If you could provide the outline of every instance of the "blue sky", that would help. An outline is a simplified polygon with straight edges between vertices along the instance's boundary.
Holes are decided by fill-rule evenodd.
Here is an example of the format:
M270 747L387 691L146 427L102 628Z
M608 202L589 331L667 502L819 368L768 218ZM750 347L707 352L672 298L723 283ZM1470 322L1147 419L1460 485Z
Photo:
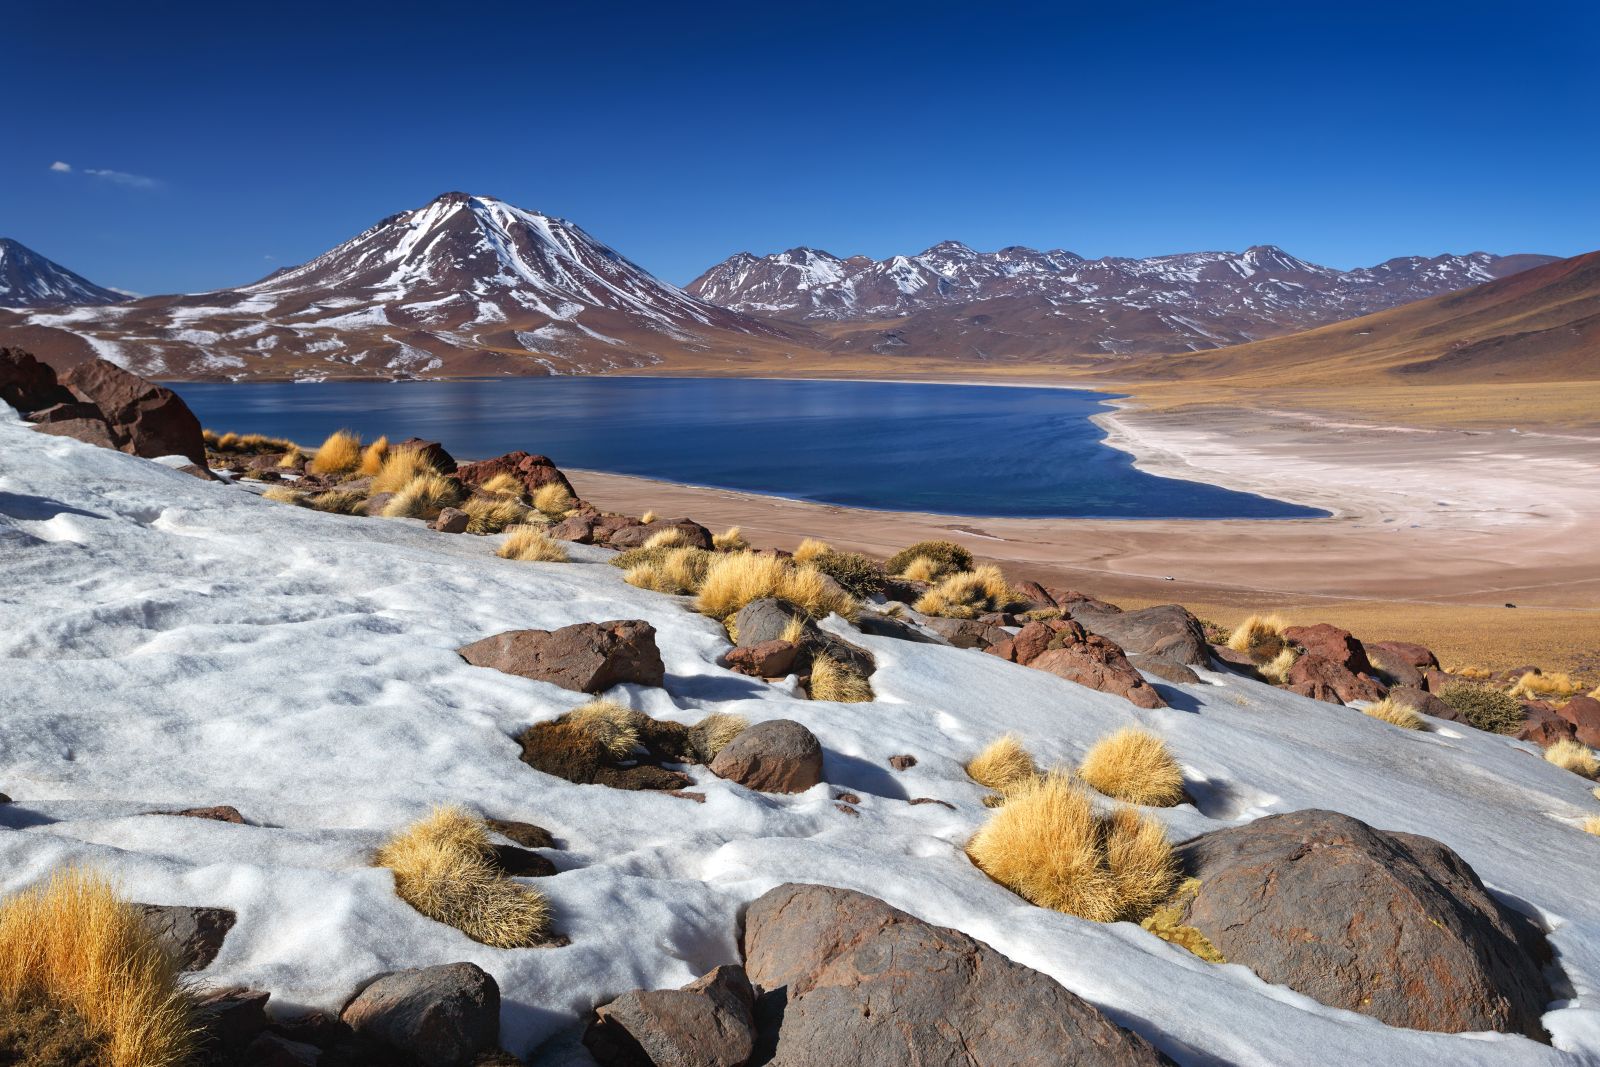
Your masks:
M1402 254L1476 250L1572 254L1600 247L1600 5L1589 3L1076 3L542 4L283 3L271 5L3 2L10 98L0 128L0 236L11 236L99 282L149 294L235 285L312 256L392 213L457 188L572 219L658 275L681 284L730 253L806 245L879 257L955 238L984 250L1017 243L1096 255L1139 255L1273 243L1312 260L1348 268Z

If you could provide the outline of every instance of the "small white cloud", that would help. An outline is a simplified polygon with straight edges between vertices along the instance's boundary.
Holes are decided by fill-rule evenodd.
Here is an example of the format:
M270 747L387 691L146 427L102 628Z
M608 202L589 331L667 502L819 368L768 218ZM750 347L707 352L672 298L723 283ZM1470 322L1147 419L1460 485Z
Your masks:
M163 183L156 179L131 173L108 169L86 168L83 173L118 184L130 187L144 189L156 189Z
M65 173L70 173L73 169L71 165L65 162L60 161L56 161L51 164L49 169L54 172Z

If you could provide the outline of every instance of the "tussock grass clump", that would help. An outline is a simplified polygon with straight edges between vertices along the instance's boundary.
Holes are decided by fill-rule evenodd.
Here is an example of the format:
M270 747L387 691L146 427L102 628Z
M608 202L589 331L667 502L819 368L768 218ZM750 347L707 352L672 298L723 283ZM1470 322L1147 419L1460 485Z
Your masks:
M438 474L423 452L415 448L398 448L388 452L381 462L370 487L372 493L399 493L420 477Z
M461 502L462 493L459 482L433 471L431 467L426 472L416 475L403 485L383 508L383 517L404 517L424 519L435 519L443 508L455 506ZM395 456L406 454L412 450L396 450Z
M550 482L538 488L533 495L534 508L545 514L555 516L563 515L574 507L575 501L564 485L557 482Z
M313 473L329 475L342 474L355 470L362 461L362 444L360 436L349 430L339 430L330 435L316 451L308 467Z
M926 557L916 557L904 569L899 572L899 577L912 581L923 582L935 582L939 576L939 568L936 562Z
M1276 685L1287 685L1289 672L1300 658L1300 652L1294 647L1285 645L1277 654L1257 668L1262 677Z
M1235 651L1247 654L1258 663L1266 663L1275 659L1288 646L1284 633L1289 624L1279 616L1252 614L1232 631L1228 640L1228 647Z
M381 436L364 449L357 471L359 475L369 477L376 476L382 468L386 457L389 451L389 443L386 436Z
M713 546L716 551L727 552L746 551L751 547L749 542L743 537L741 528L733 525L723 532L713 536Z
M1545 760L1561 768L1590 779L1600 778L1600 761L1593 750L1575 740L1563 739L1543 750Z
M809 564L835 581L849 593L859 598L869 598L883 591L885 576L882 565L864 554L847 552L837 552L830 549L813 554L808 560Z
M55 873L46 883L14 895L0 904L0 1005L14 1012L34 1004L75 1016L103 1054L93 1062L115 1067L174 1067L192 1062L196 1052L196 1036L190 1003L180 986L178 966L132 906L118 900L109 882L99 876L74 869Z
M544 896L505 877L493 863L493 850L485 824L459 807L445 806L390 839L378 850L374 865L393 870L398 895L424 916L454 927L480 943L501 948L531 947L545 942L550 936L550 909Z
M1088 793L1058 773L1018 784L968 844L967 850L974 863L993 879L1036 905L1099 922L1140 921L1170 896L1177 879L1176 861L1160 824L1124 807L1106 817L1098 813Z
M473 496L461 506L468 516L468 533L487 535L499 533L506 528L523 522L528 510L519 500L512 498L492 498Z
M680 527L669 527L656 532L649 537L641 547L646 549L659 548L669 548L686 547L689 535Z
M307 465L305 454L297 447L291 447L280 459L277 465L279 469L299 469Z
M293 442L286 439L271 437L260 434L240 434L229 432L219 435L213 431L202 429L202 437L205 445L215 451L224 452L254 454L298 450L298 446Z
M644 525L649 525L655 521L658 516L653 510L647 510L640 518L640 523Z
M503 470L476 486L480 491L494 496L509 497L521 500L526 496L524 483L517 476Z
M1162 939L1183 948L1202 959L1212 963L1227 963L1226 958L1204 934L1195 927L1182 924L1181 920L1190 900L1197 894L1201 884L1197 878L1185 878L1171 897L1140 922L1141 927Z
M984 564L975 570L947 576L918 599L914 607L919 613L962 619L971 619L983 614L1001 610L1012 601L1013 593L998 567Z
M1163 741L1149 731L1128 727L1102 738L1091 747L1079 766L1079 775L1090 786L1106 796L1136 804L1163 807L1177 805L1183 798L1183 781L1181 769Z
M874 694L868 679L851 666L825 654L815 656L811 668L809 693L813 700L847 703L869 702L874 699Z
M548 536L542 528L529 525L516 525L508 528L506 539L496 551L496 555L505 559L534 562L569 562L569 556L561 544Z
M335 514L358 515L365 515L366 498L363 494L342 490L331 490L311 496L304 501L307 506L314 510Z
M1395 702L1389 696L1362 709L1364 714L1379 720L1404 729L1420 731L1425 729L1425 722L1414 709Z
M1469 664L1461 665L1447 668L1447 673L1475 681L1487 681L1493 677L1494 672L1486 668Z
M690 729L690 740L701 763L709 764L724 747L749 726L748 720L742 716L725 713L711 713Z
M1584 686L1564 672L1538 673L1529 671L1523 674L1509 691L1510 696L1528 700L1539 700L1564 701L1582 692Z
M570 723L596 739L614 761L626 758L640 741L634 711L614 701L606 700L595 700L565 713L559 721Z
M966 765L966 772L976 782L1003 795L1023 784L1036 780L1040 773L1032 757L1014 734L1006 734L994 740Z
M1517 700L1508 694L1494 688L1469 682L1458 682L1444 686L1438 694L1439 698L1465 717L1472 726L1487 732L1507 734L1514 733L1523 722L1525 714Z
M913 578L906 570L918 559L927 560L932 566L932 574L927 577L917 576L916 580L932 581L945 576L973 570L975 562L970 551L952 541L936 540L916 543L898 552L885 563L887 573Z
M284 503L300 505L305 494L291 487L282 485L274 485L264 491L261 495L263 499Z
M1585 819L1582 825L1582 829L1589 834L1600 836L1600 816L1592 816Z
M825 542L818 539L808 537L803 539L793 552L793 558L798 562L809 562L817 556L832 551L831 547Z
M674 549L638 549L631 552L642 553L624 575L624 581L633 586L671 595L687 595L694 592L703 580L714 554L701 549L683 547Z
M853 599L839 591L815 569L773 556L761 556L745 552L718 555L710 565L699 588L696 609L703 614L719 620L728 618L753 600L774 597L787 601L813 618L823 618L835 612L847 618L855 616L857 606Z

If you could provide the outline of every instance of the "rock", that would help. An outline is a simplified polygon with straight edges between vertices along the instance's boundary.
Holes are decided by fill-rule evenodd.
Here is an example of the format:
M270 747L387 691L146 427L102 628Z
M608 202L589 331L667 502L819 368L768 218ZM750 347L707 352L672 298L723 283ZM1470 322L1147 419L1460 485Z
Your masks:
M194 464L185 464L174 469L181 473L189 475L200 480L216 482L221 481L209 468ZM282 480L276 472L263 472L259 480L266 482L273 482Z
M909 800L908 803L913 806L928 804L934 804L942 806L953 811L957 810L955 805L940 799L925 797L917 797Z
M637 524L617 530L609 535L607 543L610 547L623 550L640 547L657 534L672 530L680 531L683 537L682 546L709 550L713 548L712 534L708 529L689 519L659 519L649 524Z
M1286 685L1288 691L1314 700L1342 705L1344 702L1336 691L1328 684L1320 680L1313 680Z
M1266 982L1285 985L1324 1004L1370 1015L1392 1026L1445 1032L1496 1031L1544 1038L1539 1018L1552 995L1533 951L1537 942L1524 921L1492 898L1469 866L1449 848L1429 838L1374 829L1359 820L1330 811L1311 810L1261 817L1246 825L1202 834L1177 849L1186 872L1201 882L1181 921L1202 931L1229 961L1250 967Z
M228 1062L251 1044L267 1027L266 1005L270 997L270 992L240 987L229 987L201 992L195 999L194 1020L199 1044L214 1061Z
M314 1046L292 1041L272 1033L262 1033L245 1049L239 1062L240 1067L315 1067L321 1056L321 1050Z
M1235 650L1226 645L1210 644L1208 650L1212 660L1226 668L1240 674L1260 680L1261 677L1257 666L1249 655Z
M192 808L160 813L170 815L205 819L241 825L245 825L246 821L237 809L229 805L216 805L216 806Z
M1559 713L1544 701L1522 703L1525 719L1513 735L1516 739L1535 743L1545 749L1562 740L1576 740L1576 728L1574 723Z
M1048 672L1081 685L1122 696L1136 706L1149 709L1167 706L1154 688L1144 680L1117 645L1101 636L1087 633L1080 624L1067 618L1031 622L1016 635L987 649L990 653L1020 664Z
M730 670L753 677L768 678L781 678L789 674L793 668L800 651L800 646L792 641L772 640L751 645L735 647L724 656L724 665Z
M1363 645L1349 632L1328 624L1324 623L1306 627L1289 627L1283 632L1286 640L1304 649L1307 656L1316 656L1333 663L1353 675L1372 674L1372 668Z
M30 353L20 348L0 347L0 400L22 413L35 412L61 404L75 402L72 393L59 384L54 369L38 360Z
M1019 964L956 930L933 926L865 894L826 886L785 884L759 897L747 911L743 941L748 976L762 994L756 1017L777 1035L771 1067L810 1067L822 1064L887 1067L910 1064L976 1067L1059 1064L1093 1067L1104 1065L1151 1065L1167 1062L1145 1040L1111 1022L1100 1011L1044 975Z
M739 647L750 647L768 641L780 639L792 619L800 619L802 624L801 652L795 668L807 667L814 655L825 654L853 668L864 676L869 676L876 670L876 662L871 653L821 629L798 608L776 598L762 598L750 602L736 614L734 625Z
M1395 686L1389 690L1387 695L1395 704L1407 707L1419 713L1450 721L1464 722L1465 718L1453 708L1437 697L1420 688L1409 686Z
M26 420L37 425L81 419L105 422L98 408L91 403L75 400L69 400L43 409L31 412L26 415Z
M675 990L632 991L597 1009L595 1017L584 1037L584 1043L601 1067L632 1067L640 1063L663 1067L744 1067L755 1048L754 994L740 965L721 965L683 988Z
M275 1018L271 1025L273 1033L289 1041L321 1048L327 1048L352 1039L354 1035L349 1026L340 1019L321 1010L311 1009L292 1016Z
M467 662L518 676L552 683L574 691L596 694L622 683L662 686L665 673L652 625L639 619L597 623L579 623L551 631L529 629L508 631L470 644L457 650Z
M569 722L552 721L534 725L521 732L516 738L521 748L520 759L535 769L577 784L596 784L631 790L676 790L692 785L692 780L686 774L647 764L623 766L617 764L594 734Z
M1203 626L1195 616L1179 605L1161 605L1133 611L1103 610L1081 601L1069 604L1071 617L1086 629L1115 643L1127 653L1159 658L1179 664L1205 666L1209 663L1208 649Z
M546 532L552 538L580 544L593 544L596 525L600 517L598 513L591 510L570 515L549 527Z
M558 871L552 861L536 852L512 845L492 844L492 862L502 873L510 877L547 877L555 875Z
M936 633L952 646L965 649L974 648L984 650L997 643L1010 639L1012 635L1004 629L976 620L967 620L930 616L924 618L923 625Z
M1328 659L1318 653L1309 651L1296 660L1286 676L1286 682L1293 691L1300 692L1303 686L1332 692L1337 698L1336 702L1349 704L1354 701L1375 701L1381 699L1387 691L1383 685L1365 674L1355 674L1341 664Z
M409 450L418 452L423 460L440 473L451 474L458 472L458 466L454 458L436 441L431 441L415 437L410 437L390 447L392 451Z
M556 483L562 485L575 500L576 494L567 478L548 457L517 451L492 459L458 465L455 469L456 476L465 484L475 486L483 483L500 473L508 473L519 479L530 496L546 484Z
M916 766L918 761L915 756L907 754L891 756L888 761L889 765L896 771L904 771Z
M375 493L367 499L364 508L365 514L370 517L380 517L383 511L394 498L396 493Z
M1600 748L1600 701L1590 696L1574 696L1562 706L1556 709L1558 715L1575 725L1576 740L1592 748Z
M440 512L437 518L428 525L437 532L456 534L465 533L471 520L467 512L453 507L445 507Z
M1040 609L1057 609L1069 613L1080 608L1095 612L1108 614L1122 611L1117 606L1080 591L1045 586L1033 581L1026 581L1017 586L1017 592Z
M484 820L489 829L526 848L557 848L555 840L548 830L534 824L519 821L488 818Z
M930 634L923 629L902 619L869 611L863 611L855 621L856 628L863 634L920 643L943 644L941 638Z
M1424 671L1438 668L1438 661L1432 652L1422 646L1403 642L1375 642L1364 645L1370 663L1389 679L1393 685L1423 688L1425 684Z
M758 723L742 731L719 752L709 767L712 773L758 791L777 793L800 793L822 782L823 756L821 745L809 729L794 720L776 719Z
M473 963L456 963L387 973L372 980L345 1007L340 1015L356 1034L372 1039L421 1067L466 1067L479 1055L498 1048L500 996L496 980Z
M46 434L71 438L91 445L115 450L117 445L110 428L103 419L72 419L40 424L36 427L37 431Z
M117 448L142 457L183 455L199 466L206 466L206 455L200 422L179 396L170 390L147 381L103 359L94 359L72 366L60 380L75 396L96 406L110 428Z
M1145 674L1152 675L1172 684L1199 684L1200 677L1189 667L1182 663L1158 656L1129 653L1127 657L1130 663L1138 670Z
M236 915L231 909L169 905L136 904L156 938L173 954L182 971L202 971L215 959L223 944L227 934L235 925Z

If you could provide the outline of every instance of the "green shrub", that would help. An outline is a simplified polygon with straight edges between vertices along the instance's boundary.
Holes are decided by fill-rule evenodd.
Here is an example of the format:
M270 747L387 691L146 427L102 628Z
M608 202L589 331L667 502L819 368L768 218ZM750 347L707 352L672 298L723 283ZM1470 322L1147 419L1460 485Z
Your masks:
M974 560L970 551L955 543L941 540L920 542L898 552L887 561L884 568L889 574L899 575L919 557L925 558L935 565L938 577L973 570Z
M1471 725L1483 731L1506 734L1514 733L1524 722L1525 715L1519 702L1509 694L1491 687L1468 682L1457 682L1445 686L1438 694L1439 698L1466 718Z
M883 590L885 577L882 565L865 554L827 550L812 557L809 561L812 566L837 582L847 591L858 598L867 599Z

